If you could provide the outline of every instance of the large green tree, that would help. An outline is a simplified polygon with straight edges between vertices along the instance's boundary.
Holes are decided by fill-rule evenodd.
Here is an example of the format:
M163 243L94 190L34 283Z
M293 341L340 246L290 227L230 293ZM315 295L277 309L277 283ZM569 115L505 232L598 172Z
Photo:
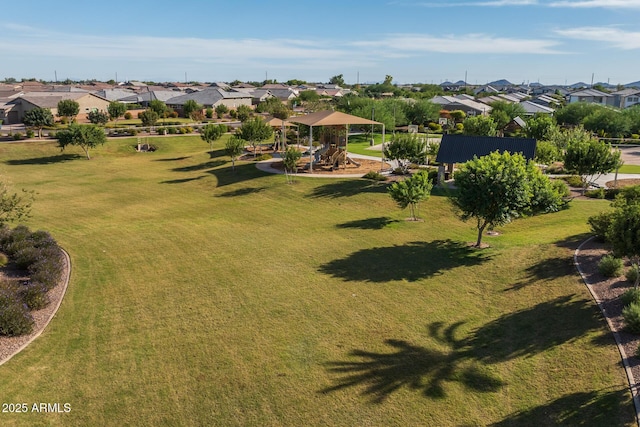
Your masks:
M461 220L476 219L478 233L475 247L481 247L483 234L486 228L503 225L525 214L560 210L561 197L536 196L538 192L553 193L552 185L546 176L542 175L537 168L528 165L526 159L520 154L515 154L494 152L488 155L476 158L464 164L454 175L457 191L452 194L451 200Z
M504 101L497 101L490 104L492 108L490 115L494 120L498 129L502 131L514 118L524 116L525 112L524 107L518 103L511 103Z
M388 159L397 161L403 173L407 173L410 163L425 163L427 153L426 152L426 142L415 134L396 134L391 141L384 149L384 156Z
M159 117L164 117L168 109L167 105L162 101L155 99L156 100L151 100L149 103L149 108L157 113Z
M75 121L75 117L79 114L80 107L78 102L74 100L70 99L66 99L64 100L60 100L57 105L57 112L58 116L63 117L69 121Z
M215 124L206 124L201 130L200 138L209 143L211 152L213 149L213 142L221 138L227 130L225 125L219 124L221 125Z
M38 107L28 111L25 113L23 121L26 126L34 127L38 129L38 135L40 139L42 136L42 131L43 127L53 126L54 122L54 118L52 113L51 113L50 109Z
M527 121L527 125L524 129L524 135L529 138L533 138L539 141L542 140L547 140L553 130L557 128L555 121L550 115L544 114L536 114Z
M345 82L343 76L343 74L339 74L330 78L329 83L332 84L339 85L337 86L343 87L345 86Z
M488 136L496 136L497 132L497 126L495 122L492 117L486 116L475 116L466 118L463 122L463 132L465 135Z
M149 108L139 114L139 118L140 118L143 126L155 126L159 119L159 116L157 112Z
M426 125L430 122L437 122L439 116L440 106L428 100L420 100L409 103L405 103L405 112L408 122L415 125Z
M555 117L558 124L576 126L580 125L587 116L593 112L604 107L593 103L581 102L574 102L576 103L571 103L564 107L556 110Z
M623 137L630 133L631 121L627 115L621 113L621 111L610 108L601 108L596 110L584 118L583 123L584 128L587 130L603 136L614 138Z
M394 183L388 188L388 192L391 197L398 205L402 209L410 206L411 220L418 220L418 207L420 202L429 198L434 184L429 179L427 171L420 171L405 179Z
M249 142L252 146L254 151L254 158L256 155L256 146L264 141L268 140L273 134L273 128L260 117L254 117L244 122L238 130L238 136L242 139Z
M93 124L99 125L103 125L104 126L109 120L109 116L107 112L97 110L93 110L88 113L87 117L89 121Z
M123 103L115 101L113 101L108 105L107 110L108 113L111 120L115 120L117 122L118 118L123 116L126 112L127 110L127 106Z
M203 106L196 101L192 99L185 101L183 105L183 111L184 117L189 118L192 114L202 110Z
M564 157L564 166L566 170L582 177L583 185L583 194L590 183L602 175L613 171L621 165L621 154L619 150L614 150L610 145L593 138L587 140L581 139L575 139L569 142Z
M73 145L81 147L85 153L87 159L90 159L89 150L106 143L106 136L104 131L101 127L94 125L88 125L72 123L68 128L57 133L57 137L59 146L63 151L68 145Z

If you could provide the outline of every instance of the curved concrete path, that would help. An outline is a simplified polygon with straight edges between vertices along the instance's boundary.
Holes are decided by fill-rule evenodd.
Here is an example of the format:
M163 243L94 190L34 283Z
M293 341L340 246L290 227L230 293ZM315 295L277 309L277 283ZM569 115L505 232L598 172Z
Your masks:
M636 421L639 427L640 425L640 396L638 393L638 385L628 362L628 357L622 343L619 333L615 330L610 318L608 316L602 302L594 291L592 286L585 274L584 274L578 261L578 258L581 248L595 237L592 236L580 244L580 246L574 251L574 263L583 281L587 287L593 299L601 310L602 314L606 320L609 328L613 335L622 360L625 371L627 377L635 408L636 416Z
M29 339L0 361L0 365L4 364L17 354L23 350L37 338L42 334L57 312L64 298L69 282L71 271L71 263L69 255L64 249L60 248L67 264L67 267L64 274L62 283L57 286L63 286L60 297L55 304L51 313L48 318L40 328L29 336Z

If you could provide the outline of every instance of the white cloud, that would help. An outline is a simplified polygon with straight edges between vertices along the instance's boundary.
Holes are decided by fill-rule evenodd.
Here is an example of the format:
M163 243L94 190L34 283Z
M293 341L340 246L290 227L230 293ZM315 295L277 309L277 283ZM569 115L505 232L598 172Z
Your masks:
M561 30L556 30L555 33L559 35L567 38L579 40L603 42L619 49L628 50L640 49L640 32L629 32L616 27L578 27Z
M478 53L483 54L557 54L562 52L553 49L558 43L552 40L530 39L515 39L498 37L482 34L469 34L457 36L452 35L443 37L438 37L429 35L409 34L404 35L398 34L376 41L354 42L353 45L361 47L375 47L389 49L396 51L422 53L426 52L468 54Z
M615 8L636 9L640 9L640 0L576 0L578 1L570 0L562 0L560 1L554 1L549 4L549 6L554 7L581 8Z

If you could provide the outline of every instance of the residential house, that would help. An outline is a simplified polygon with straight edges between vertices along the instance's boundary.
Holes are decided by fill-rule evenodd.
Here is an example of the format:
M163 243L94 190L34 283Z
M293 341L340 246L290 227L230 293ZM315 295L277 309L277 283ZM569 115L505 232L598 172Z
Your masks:
M179 96L183 93L179 91L169 90L161 90L159 91L145 91L133 94L119 99L120 102L132 104L140 104L142 107L147 108L149 107L151 101L158 100L163 102L166 104L168 100Z
M568 103L583 102L600 104L601 105L606 105L610 102L607 100L613 96L609 94L595 89L586 89L573 92L568 95Z
M461 110L465 112L467 116L487 115L493 109L488 105L472 100L467 96L448 96L437 96L431 99L430 101L441 106L441 108L450 111L457 110Z
M86 117L89 112L94 111L106 111L110 101L93 93L85 92L67 92L50 91L46 92L30 92L20 96L8 102L11 106L10 110L7 115L8 124L22 123L25 113L35 108L46 108L50 109L53 115L57 116L57 106L60 101L70 99L76 101L80 105L79 113L75 120L82 122L87 121Z
M166 101L167 105L177 111L182 111L184 104L189 100L194 100L205 108L214 108L220 105L224 105L231 109L235 109L241 105L245 105L251 107L252 103L252 96L246 92L234 91L227 91L217 88L206 88L203 90L178 96L171 98Z
M523 101L519 103L523 108L525 112L524 116L532 116L536 114L543 114L554 115L555 109L548 106L542 105L537 103L530 100L526 100L528 101Z
M630 107L634 105L640 104L640 89L632 88L628 88L622 90L611 93L612 98L608 99L611 101L610 105L619 108L626 108Z

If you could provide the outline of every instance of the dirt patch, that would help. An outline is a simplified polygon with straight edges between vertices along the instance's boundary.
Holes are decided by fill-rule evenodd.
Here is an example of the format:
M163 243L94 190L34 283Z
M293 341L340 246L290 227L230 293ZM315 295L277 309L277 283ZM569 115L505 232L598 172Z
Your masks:
M617 181L617 186L618 188L630 186L640 185L640 179L620 179L618 180ZM614 181L609 181L605 184L607 188L615 188L616 186L616 182Z

